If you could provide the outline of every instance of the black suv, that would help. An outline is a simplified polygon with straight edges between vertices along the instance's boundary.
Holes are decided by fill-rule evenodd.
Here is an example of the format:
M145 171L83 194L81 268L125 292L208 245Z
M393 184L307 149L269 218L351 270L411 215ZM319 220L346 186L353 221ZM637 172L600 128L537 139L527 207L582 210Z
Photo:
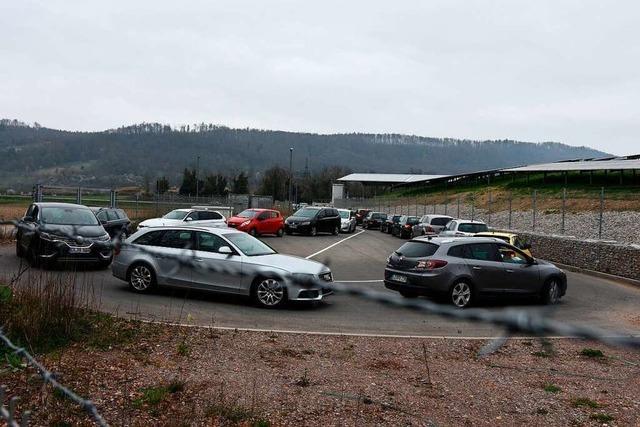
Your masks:
M362 223L362 228L369 229L380 228L383 223L387 220L387 214L380 212L370 212L364 219Z
M416 216L411 216L403 215L397 223L392 226L392 235L402 238L409 238L412 236L412 232L413 226L419 224L420 218Z
M20 220L16 240L16 253L18 257L26 257L32 266L48 265L58 261L63 262L76 261L93 263L105 268L111 263L112 253L109 247L110 237L91 210L85 206L75 204L59 203L33 203L28 208L24 217Z
M393 226L398 223L402 215L394 215L391 217L387 217L387 219L381 224L380 231L391 235Z
M123 239L130 235L130 226L131 222L126 213L121 209L109 208L89 207L94 213L111 238L117 236Z
M285 230L286 234L299 233L314 236L319 232L329 232L335 235L338 235L341 225L341 219L338 211L334 208L326 207L309 206L298 210L291 216L286 219L285 224Z

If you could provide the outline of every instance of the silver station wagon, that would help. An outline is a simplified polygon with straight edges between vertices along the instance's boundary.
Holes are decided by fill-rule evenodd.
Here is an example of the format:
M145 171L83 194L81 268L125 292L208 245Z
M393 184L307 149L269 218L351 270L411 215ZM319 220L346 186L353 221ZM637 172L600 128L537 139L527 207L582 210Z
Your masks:
M332 272L328 267L320 263L294 256L279 254L268 245L246 233L224 228L180 226L172 227L144 228L128 238L119 250L115 250L112 271L114 276L129 283L131 290L141 293L149 292L156 286L175 286L250 296L260 307L278 307L289 300L304 301L319 301L331 293ZM318 280L326 282L326 286L306 286L309 280Z

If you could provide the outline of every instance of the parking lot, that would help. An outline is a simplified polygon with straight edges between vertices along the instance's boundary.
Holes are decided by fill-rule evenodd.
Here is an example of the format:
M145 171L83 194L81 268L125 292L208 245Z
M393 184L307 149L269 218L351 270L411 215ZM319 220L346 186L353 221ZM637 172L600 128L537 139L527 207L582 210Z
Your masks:
M127 284L111 276L108 270L83 270L76 275L77 284L89 293L101 310L128 317L188 324L232 328L329 333L417 336L476 337L494 336L502 332L490 325L454 322L441 318L383 305L348 295L334 295L317 305L299 304L276 310L262 309L252 306L248 300L240 297L164 288L151 295L138 295L129 291ZM363 286L386 292L382 280L386 257L403 243L400 239L372 230L359 230L353 234L307 236L263 237L262 239L280 252L313 259L331 266L336 281L346 283L350 286ZM559 320L625 330L636 334L640 326L640 314L636 311L640 303L640 288L582 274L568 272L568 293L548 315ZM537 301L529 299L492 300L481 301L481 306L494 310L503 310L512 307L529 310L549 310ZM18 271L20 264L12 245L0 246L0 274L8 280ZM23 280L29 280L29 274L41 274L39 269L23 274ZM44 273L54 275L69 273L57 270Z

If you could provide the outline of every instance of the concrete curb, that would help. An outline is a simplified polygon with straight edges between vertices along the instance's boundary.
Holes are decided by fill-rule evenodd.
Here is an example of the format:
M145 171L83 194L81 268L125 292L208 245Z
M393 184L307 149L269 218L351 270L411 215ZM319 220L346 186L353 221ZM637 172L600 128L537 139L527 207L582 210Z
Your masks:
M587 275L600 278L623 283L631 285L640 288L640 280L615 275L597 271L574 266L552 261L551 262L555 265L561 268L569 271Z

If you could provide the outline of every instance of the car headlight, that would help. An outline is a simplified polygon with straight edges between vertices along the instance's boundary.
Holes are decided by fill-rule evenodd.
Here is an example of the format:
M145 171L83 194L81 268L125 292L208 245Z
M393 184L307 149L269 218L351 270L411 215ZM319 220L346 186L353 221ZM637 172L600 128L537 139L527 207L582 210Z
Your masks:
M244 221L244 222L240 224L240 226L244 226L249 225L251 221L249 220L248 220Z
M300 225L309 225L312 223L309 221L303 221L305 222L301 222Z
M109 241L111 239L109 235L110 234L106 234L102 236L101 236L95 239L98 241L104 242L105 241Z
M42 239L51 241L60 239L60 237L49 233L44 232L40 232L39 234Z

